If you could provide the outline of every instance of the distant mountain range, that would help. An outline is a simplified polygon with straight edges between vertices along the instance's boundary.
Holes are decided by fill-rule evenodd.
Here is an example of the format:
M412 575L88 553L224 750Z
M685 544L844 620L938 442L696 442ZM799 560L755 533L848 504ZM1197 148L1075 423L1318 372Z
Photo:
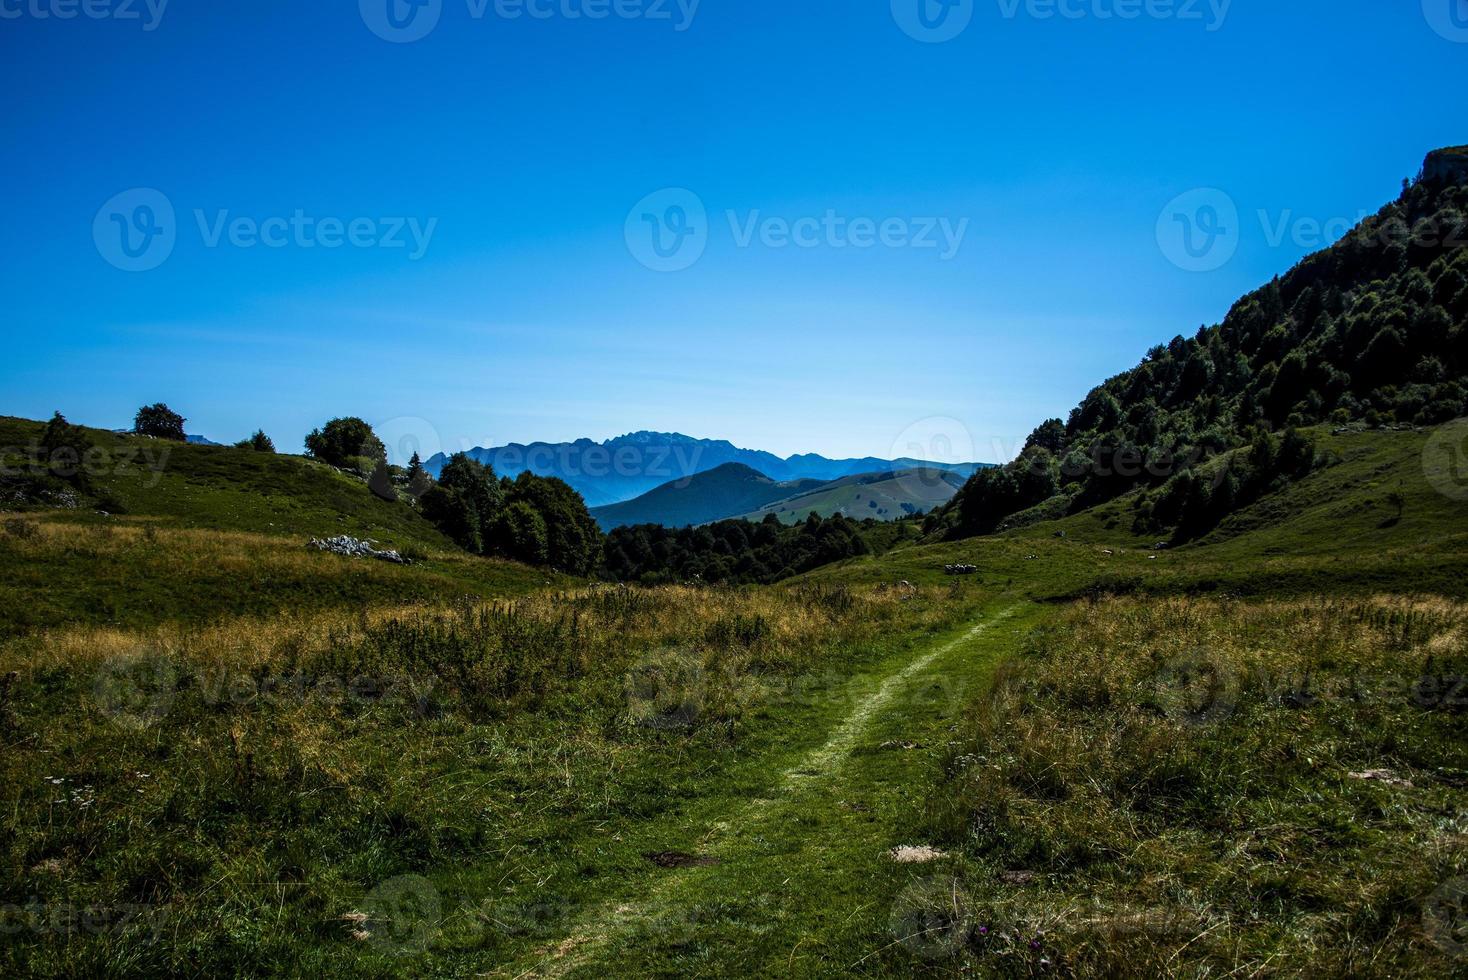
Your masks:
M215 446L222 446L222 444L209 439L201 435L193 434L186 434L186 442L192 445ZM116 428L109 430L115 434L124 435L129 435L133 434L134 430L130 428Z
M967 477L951 471L926 468L918 468L853 476L822 484L815 488L765 505L756 511L734 515L752 521L761 521L771 513L784 523L793 524L804 520L813 513L825 519L839 512L856 520L871 518L887 522L918 513L927 513L949 502L966 482Z
M825 486L827 482L816 479L777 482L748 466L738 463L728 463L686 479L666 483L632 500L592 509L592 514L605 531L623 525L657 523L671 528L701 524L757 510L768 504Z
M803 520L813 513L825 518L838 512L858 520L869 518L886 521L934 509L950 501L967 478L949 471L932 469L908 469L855 475L828 481L809 479L778 482L743 464L729 463L686 479L670 482L630 501L591 509L592 514L605 531L625 525L658 524L669 527L681 527L734 518L760 521L771 515L787 525Z
M918 468L939 469L965 478L989 464L970 462L951 464L905 458L893 460L876 458L830 459L814 453L783 458L767 452L737 448L727 441L699 439L681 434L643 431L597 443L587 438L569 443L512 444L495 448L477 448L467 452L472 458L491 465L499 475L513 477L524 471L562 479L578 491L593 509L629 501L669 483L685 480L735 462L776 484L806 480L826 482L852 476ZM448 458L441 452L424 463L429 472L436 476ZM770 501L756 501L748 509L754 509Z

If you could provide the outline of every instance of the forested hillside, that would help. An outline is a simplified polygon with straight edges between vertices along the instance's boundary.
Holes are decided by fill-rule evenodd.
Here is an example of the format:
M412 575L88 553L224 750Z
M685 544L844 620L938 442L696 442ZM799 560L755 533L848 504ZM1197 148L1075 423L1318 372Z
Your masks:
M916 539L920 533L914 521L880 522L874 520L856 521L838 514L826 520L814 514L794 527L783 525L774 514L757 523L744 520L727 520L696 527L670 528L660 525L625 526L614 529L607 538L603 574L610 579L648 584L695 581L730 584L771 583L844 559L885 551L899 543Z
M1018 460L1005 467L976 473L949 506L931 518L927 529L954 538L993 532L1014 515L1043 504L1047 517L1076 512L1139 488L1164 488L1155 500L1138 500L1139 516L1159 529L1175 530L1188 510L1216 517L1277 481L1310 467L1288 429L1326 421L1341 426L1432 425L1468 412L1468 146L1432 152L1418 178L1405 185L1401 196L1339 241L1235 303L1223 322L1151 349L1139 365L1095 387L1065 421L1049 419L1032 433ZM1205 460L1252 443L1258 451L1236 455L1241 468L1203 465ZM1281 447L1286 450L1283 468L1275 466Z
M825 481L815 480L776 481L748 466L738 463L729 463L683 479L668 482L633 500L593 509L592 515L604 529L646 523L657 523L669 527L696 525L739 515L824 485Z

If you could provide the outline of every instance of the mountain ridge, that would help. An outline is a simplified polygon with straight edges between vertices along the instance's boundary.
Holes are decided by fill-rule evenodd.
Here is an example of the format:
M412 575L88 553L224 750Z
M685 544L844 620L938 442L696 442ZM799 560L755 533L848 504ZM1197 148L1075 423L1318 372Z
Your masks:
M682 480L671 481L631 500L592 509L591 513L605 531L621 526L654 523L670 527L680 527L707 523L758 509L771 503L814 490L825 485L824 481L809 479L790 481L775 481L746 464L730 462Z
M919 468L942 470L966 477L993 464L974 462L947 463L909 458L887 459L873 456L835 459L815 453L796 454L789 457L738 447L727 440L701 439L683 434L640 430L599 442L586 438L568 442L511 443L496 447L477 447L466 452L469 457L493 467L498 475L512 478L523 472L562 479L581 494L589 506L596 508L627 502L670 482L687 479L729 463L740 463L777 483L808 479L826 482L850 476ZM430 474L438 475L450 455L439 452L423 463Z

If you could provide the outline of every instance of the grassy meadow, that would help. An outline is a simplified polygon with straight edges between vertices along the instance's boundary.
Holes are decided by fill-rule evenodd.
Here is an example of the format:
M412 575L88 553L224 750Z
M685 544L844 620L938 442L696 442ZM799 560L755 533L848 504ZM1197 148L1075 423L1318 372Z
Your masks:
M1461 905L1468 784L1462 678L1468 671L1468 522L1430 464L1433 432L1319 433L1327 466L1234 515L1200 543L1169 550L1133 529L1134 498L989 538L923 544L906 524L879 554L837 563L776 587L641 587L591 583L459 552L411 510L374 499L359 480L302 459L181 445L155 470L110 461L96 481L113 508L29 508L0 515L0 861L0 975L67 976L1033 975L1446 975L1464 970ZM412 551L410 567L312 552L304 542L342 532ZM140 459L148 441L100 435L106 453ZM945 576L954 561L978 565L975 576ZM8 420L12 442L38 427Z
M940 877L948 898L914 913L936 931L910 939L915 952L947 970L963 964L998 972L1079 975L1211 975L1446 976L1461 968L1464 936L1458 912L1468 861L1468 606L1458 600L1371 598L1248 602L1215 599L1109 600L1077 605L1034 633L976 706L929 802L934 839L960 856Z
M6 786L3 970L20 975L288 974L323 969L371 976L469 972L566 924L544 919L549 894L565 907L659 869L643 856L691 846L674 827L689 807L721 808L770 778L769 761L800 740L799 727L842 707L831 691L883 653L947 627L972 606L961 591L912 598L896 590L800 586L765 590L582 588L495 602L394 606L174 624L136 630L88 625L35 633L4 647L0 785ZM395 910L395 888L426 891L441 908L407 920ZM91 925L49 921L74 911Z

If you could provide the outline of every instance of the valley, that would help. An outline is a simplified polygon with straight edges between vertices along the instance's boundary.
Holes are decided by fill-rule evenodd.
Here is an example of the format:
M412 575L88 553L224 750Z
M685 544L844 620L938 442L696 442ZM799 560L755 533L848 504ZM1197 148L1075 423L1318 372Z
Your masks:
M1468 519L1468 251L1419 234L1380 249L1378 231L1460 225L1468 202L1463 148L1445 148L1353 234L1241 298L1219 323L1151 347L1135 367L1097 383L1066 417L1041 420L1016 458L996 466L762 454L664 433L398 460L364 418L329 418L287 454L261 429L229 446L188 438L182 415L160 402L139 408L131 431L0 417L0 860L0 969L6 976L1113 976L1447 976L1463 971L1468 862ZM650 473L652 452L686 471Z
M1233 516L1202 542L1157 552L1123 520L1131 501L989 538L909 544L762 588L595 586L458 555L427 526L394 523L365 490L284 459L273 464L305 516L340 492L344 527L423 554L409 567L305 553L293 527L246 530L259 491L223 448L178 447L173 476L118 485L128 513L31 514L7 520L0 562L45 575L7 579L6 610L56 609L53 619L6 620L3 785L13 788L10 861L33 905L7 897L9 921L35 924L32 909L85 908L113 924L87 932L30 928L3 948L9 970L45 976L132 962L138 975L205 969L374 976L667 974L696 971L712 957L732 973L951 973L966 967L1093 972L1152 957L1161 973L1262 966L1313 949L1340 970L1370 975L1447 969L1430 898L1463 867L1447 814L1465 804L1462 719L1445 680L1461 674L1468 536L1459 505L1433 488L1435 431L1317 434L1332 464ZM1293 847L1355 825L1347 862L1392 865L1375 889L1346 896L1333 863L1216 869L1208 834L1235 833L1244 849ZM1093 762L1013 699L1031 683L1050 693L1042 709L1131 729L1136 750L1095 742ZM1248 809L1292 798L1293 788L1327 795L1331 806L1272 813L1269 838L1253 840ZM215 565L258 583L246 592L194 581ZM1160 845L1129 859L1131 822L1144 819ZM1063 638L1100 635L1127 653L1095 654ZM1221 758L1259 759L1271 766L1266 784ZM956 560L979 566L961 581L942 574ZM1239 660L1176 663L1192 651ZM1108 655L1128 664L1126 678L1105 673ZM1341 914L1299 918L1322 900ZM127 588L95 574L126 568ZM1309 700L1288 708L1278 698L1297 689ZM916 864L894 860L898 848L918 848ZM1411 720L1409 743L1390 727ZM1386 497L1401 487L1401 518Z

